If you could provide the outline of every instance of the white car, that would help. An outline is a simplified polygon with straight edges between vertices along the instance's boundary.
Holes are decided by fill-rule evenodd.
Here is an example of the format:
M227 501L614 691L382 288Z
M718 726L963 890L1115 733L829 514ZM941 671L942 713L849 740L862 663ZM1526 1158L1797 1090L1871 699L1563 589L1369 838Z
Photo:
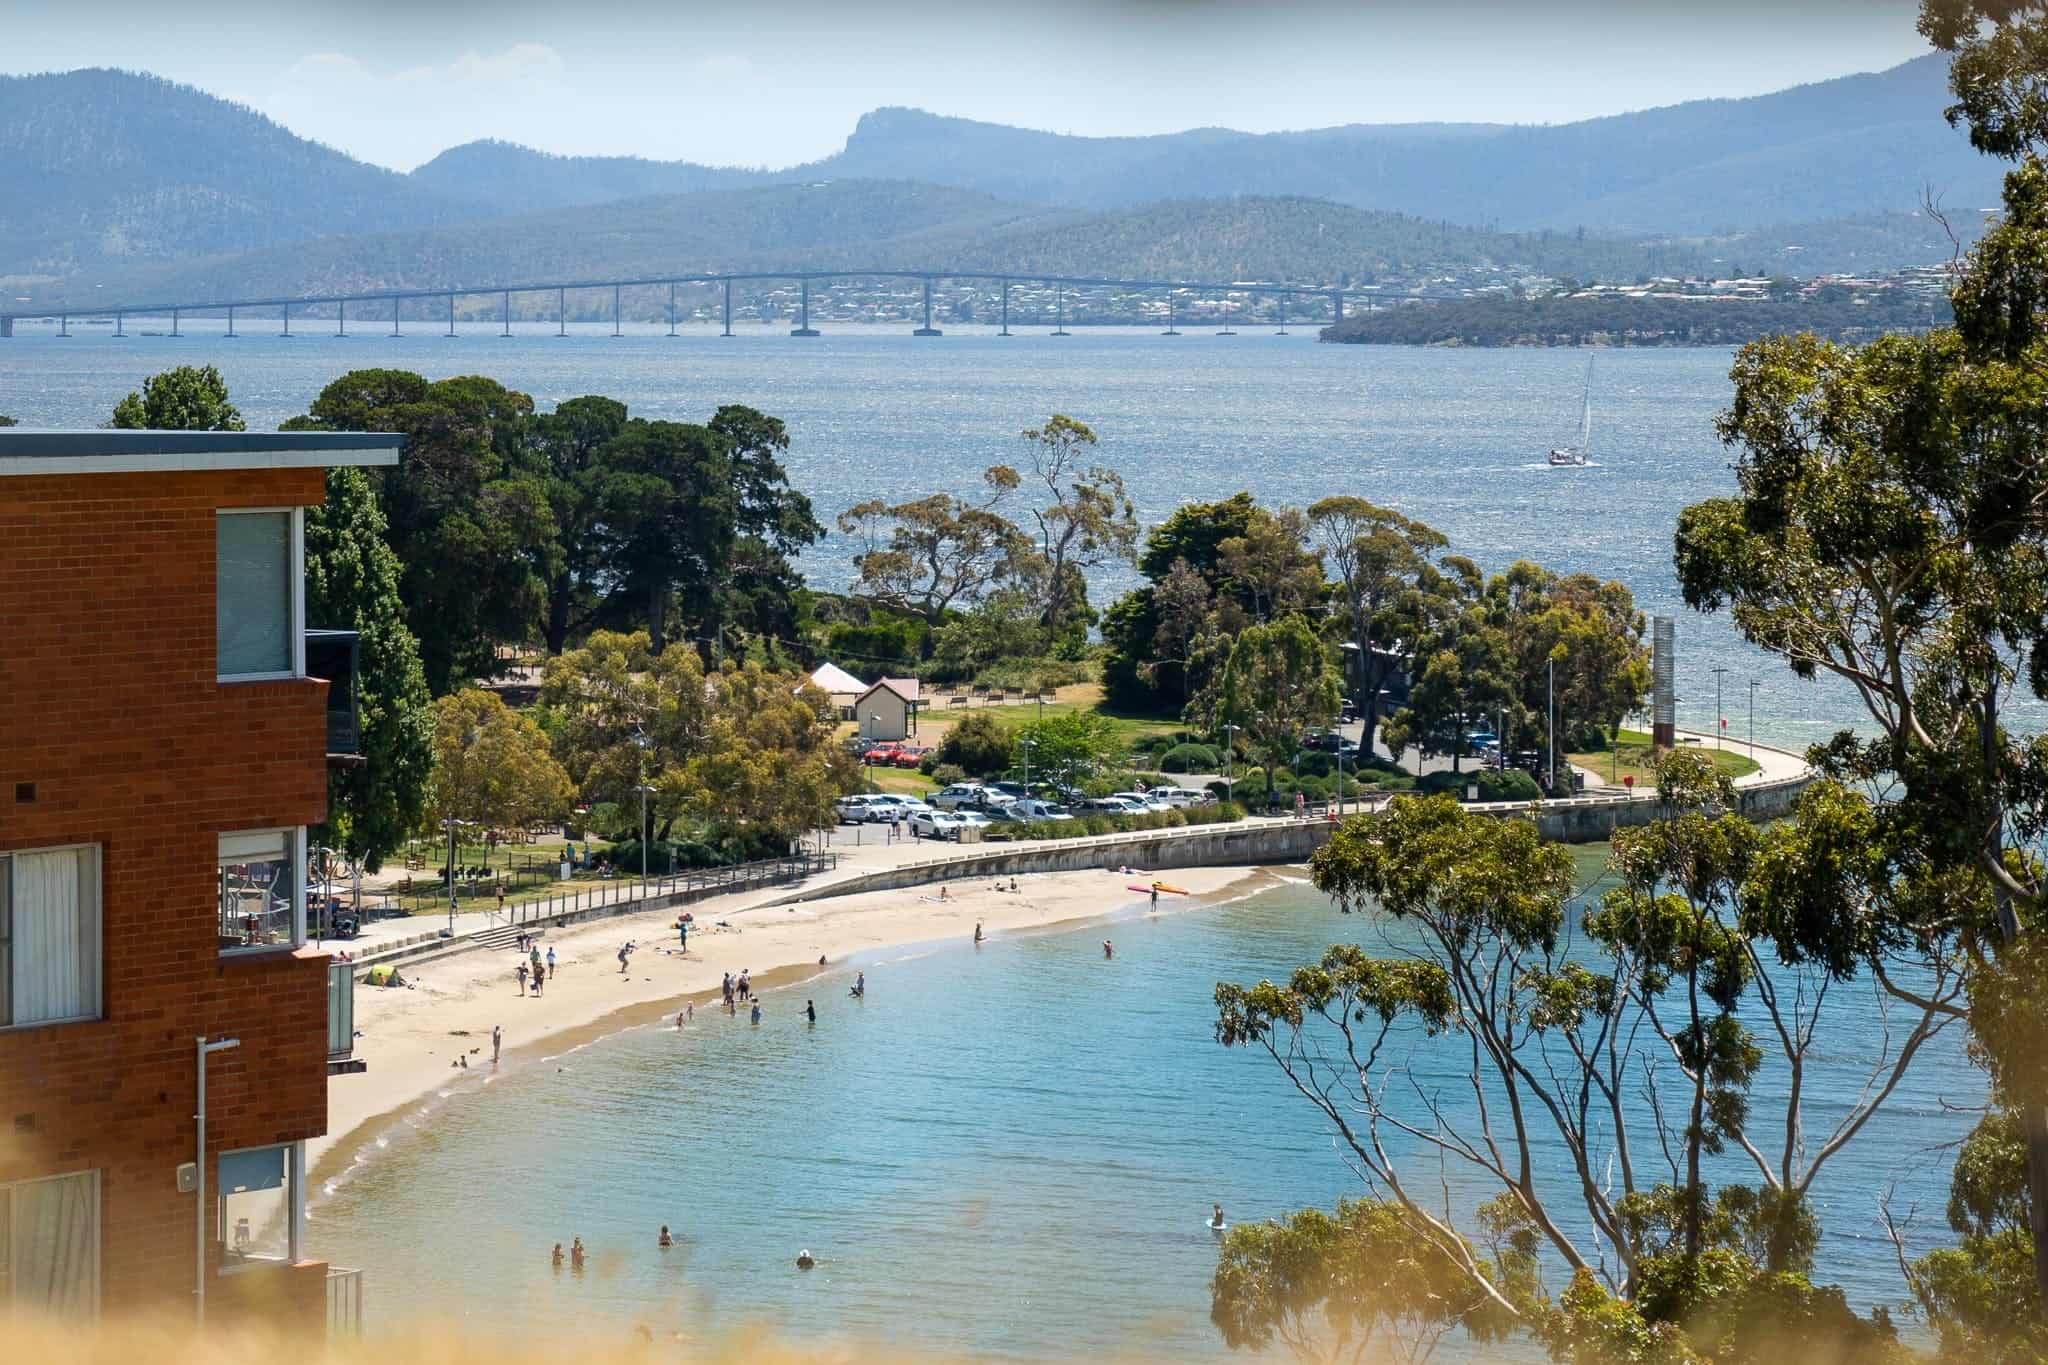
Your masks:
M866 806L872 798L864 793L839 797L835 802L835 809L839 823L860 823L866 819Z
M1205 804L1210 798L1208 792L1178 787L1152 787L1145 794L1148 803L1162 802L1171 807L1184 808Z
M909 823L912 838L958 839L961 826L967 822L954 812L921 808L910 816Z
M893 818L907 820L911 818L919 811L929 809L923 802L915 798L901 795L884 793L869 796L861 809L860 819L870 823L887 823Z
M1125 815L1151 814L1151 809L1135 796L1113 795L1089 800L1083 808L1096 814Z
M1115 797L1134 804L1143 811L1154 813L1160 813L1171 809L1173 804L1165 800L1156 792L1146 792L1126 791L1111 794Z
M1009 803L1013 798L978 783L962 782L946 787L932 798L931 805L944 810L958 810L965 808L988 810Z

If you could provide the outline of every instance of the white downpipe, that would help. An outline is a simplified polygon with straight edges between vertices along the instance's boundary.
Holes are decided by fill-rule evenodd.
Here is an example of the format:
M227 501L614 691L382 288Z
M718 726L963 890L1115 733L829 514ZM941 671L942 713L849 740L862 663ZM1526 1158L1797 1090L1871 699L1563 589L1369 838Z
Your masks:
M212 1041L201 1035L197 1037L196 1131L195 1284L196 1319L201 1327L205 1322L207 1274L205 1254L207 1222L206 1192L207 1188L206 1101L207 1062L210 1054L238 1048L239 1038L225 1038Z

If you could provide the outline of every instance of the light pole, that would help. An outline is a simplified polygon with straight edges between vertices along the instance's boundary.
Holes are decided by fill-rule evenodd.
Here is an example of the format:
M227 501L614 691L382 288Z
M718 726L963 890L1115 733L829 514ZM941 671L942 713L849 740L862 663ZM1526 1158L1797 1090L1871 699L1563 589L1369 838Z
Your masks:
M1547 774L1552 796L1556 794L1558 778L1555 767L1555 700L1554 675L1555 655L1547 660L1546 728L1548 745Z
M442 822L448 833L448 860L446 870L448 889L448 925L444 936L452 938L455 933L455 924L458 907L456 884L456 833L458 828L471 822L459 820L451 816Z
M1722 735L1725 730L1725 718L1723 710L1723 676L1730 670L1725 666L1716 666L1712 670L1716 678L1716 746L1717 750L1722 749Z
M1036 741L1032 738L1027 736L1019 741L1019 746L1023 752L1024 757L1023 770L1023 781L1026 799L1031 795L1030 767L1032 750L1035 746Z
M635 789L640 794L640 812L639 835L642 869L640 899L645 900L647 893L649 841L650 832L648 824L647 809L647 797L654 789L645 782L645 756L650 742L642 727L636 726L635 743L638 750L638 782Z
M1227 799L1235 801L1234 780L1234 733L1240 728L1231 723L1221 727L1225 735L1226 785L1229 794Z

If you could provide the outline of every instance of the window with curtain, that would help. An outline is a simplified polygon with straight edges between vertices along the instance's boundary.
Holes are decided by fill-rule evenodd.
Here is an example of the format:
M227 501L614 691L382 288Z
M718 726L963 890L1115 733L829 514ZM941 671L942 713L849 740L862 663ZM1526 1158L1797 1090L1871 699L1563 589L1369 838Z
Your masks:
M97 1018L100 1012L100 947L99 860L96 845L0 854L0 1027Z
M0 1309L15 1309L74 1319L96 1316L99 1302L99 1173L83 1173L0 1185Z
M298 1259L294 1241L296 1223L294 1183L296 1144L281 1145L224 1153L218 1157L216 1182L218 1265L223 1273L245 1263Z
M217 673L220 678L291 676L299 671L301 590L296 571L297 514L292 511L217 513Z
M303 941L303 885L300 830L279 829L225 833L219 835L217 866L219 949L224 953L253 948L300 945Z

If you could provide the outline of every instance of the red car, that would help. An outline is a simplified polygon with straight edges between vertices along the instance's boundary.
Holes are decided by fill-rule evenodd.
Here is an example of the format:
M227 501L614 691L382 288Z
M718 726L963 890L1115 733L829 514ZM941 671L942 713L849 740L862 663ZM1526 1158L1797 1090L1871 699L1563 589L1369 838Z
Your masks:
M888 742L871 745L862 752L862 762L872 765L888 766L894 763L901 746L899 742Z
M893 760L896 767L907 769L917 769L922 761L933 752L931 746L911 745L902 745L897 748Z

